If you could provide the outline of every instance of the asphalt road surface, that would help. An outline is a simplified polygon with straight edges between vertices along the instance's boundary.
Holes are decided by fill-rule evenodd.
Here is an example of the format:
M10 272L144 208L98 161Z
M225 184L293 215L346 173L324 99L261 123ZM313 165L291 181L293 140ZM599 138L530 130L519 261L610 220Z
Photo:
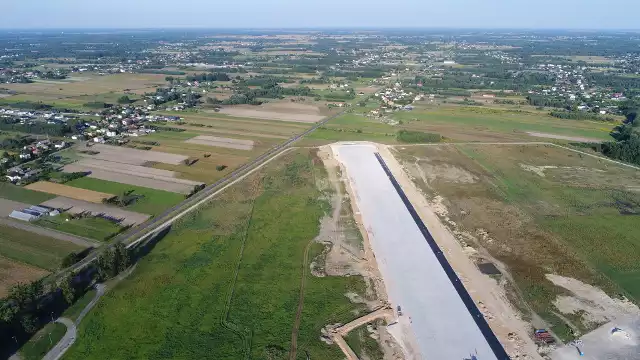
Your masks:
M389 295L389 299L395 310L399 305L403 311L399 324L406 324L422 359L471 359L475 356L479 360L509 359L504 351L496 353L485 336L432 248L389 178L375 155L376 149L373 145L357 144L353 145L333 145L338 160L345 166L366 229Z

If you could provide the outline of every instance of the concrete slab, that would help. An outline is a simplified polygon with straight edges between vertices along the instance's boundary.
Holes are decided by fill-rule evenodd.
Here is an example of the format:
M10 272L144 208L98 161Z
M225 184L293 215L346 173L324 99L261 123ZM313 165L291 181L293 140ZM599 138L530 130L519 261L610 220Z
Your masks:
M331 146L337 159L344 165L375 255L386 286L389 299L395 309L400 306L403 314L398 322L409 339L414 338L416 358L429 359L472 359L474 355L479 360L497 358L431 249L375 156L376 148L368 144L336 144Z

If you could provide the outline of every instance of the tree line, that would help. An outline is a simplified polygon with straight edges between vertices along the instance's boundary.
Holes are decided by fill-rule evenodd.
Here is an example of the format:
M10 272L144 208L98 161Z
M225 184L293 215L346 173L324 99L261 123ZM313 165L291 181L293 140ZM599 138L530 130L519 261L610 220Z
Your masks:
M601 152L608 157L634 164L640 165L640 120L637 118L640 111L640 104L624 104L621 109L626 117L625 123L615 127L611 134L615 141L604 142L601 146Z
M59 315L87 291L93 282L103 282L118 275L130 266L132 262L130 251L121 242L104 250L98 257L96 261L89 265L80 273L73 272L67 274L54 283L46 284L42 278L29 283L23 283L13 286L6 297L0 300L0 336L3 340L3 346L0 352L0 356L9 355L3 352L10 352L11 342L23 343L40 328L52 320L55 314ZM82 254L72 253L61 262L61 269L70 266L82 259Z

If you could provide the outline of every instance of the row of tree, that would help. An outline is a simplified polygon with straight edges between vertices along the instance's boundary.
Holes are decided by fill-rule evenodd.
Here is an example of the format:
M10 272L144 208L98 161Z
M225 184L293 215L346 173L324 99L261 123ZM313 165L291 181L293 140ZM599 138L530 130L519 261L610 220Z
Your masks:
M601 145L601 149L602 153L609 157L638 165L640 165L640 119L637 118L640 111L640 104L630 102L622 105L621 110L626 117L625 123L615 127L611 135L616 141L606 142Z
M85 268L82 273L70 273L62 277L55 283L47 285L42 279L28 283L15 285L9 290L9 294L4 299L0 299L0 336L9 348L9 339L13 338L16 342L26 340L41 327L53 319L54 314L58 314L75 302L87 289L94 280L100 282L116 276L131 265L131 256L129 251L121 242L105 250L101 253L95 262ZM82 256L74 253L64 259L60 267L68 267L80 260ZM3 347L0 352L1 357L7 349Z

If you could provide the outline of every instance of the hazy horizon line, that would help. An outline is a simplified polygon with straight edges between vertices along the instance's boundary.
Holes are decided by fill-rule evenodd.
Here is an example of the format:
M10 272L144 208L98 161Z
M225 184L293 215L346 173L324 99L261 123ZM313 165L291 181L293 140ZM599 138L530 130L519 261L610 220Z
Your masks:
M166 30L215 30L270 31L296 31L347 30L379 31L381 30L470 30L493 31L564 31L577 32L581 31L588 32L640 32L640 28L602 28L542 27L538 28L496 27L437 27L415 26L323 26L301 27L216 27L182 26L144 27L34 27L7 27L5 28L0 26L0 31L61 31L65 30L82 31L82 30L91 31L99 30L104 31L128 31L133 30L137 31Z

